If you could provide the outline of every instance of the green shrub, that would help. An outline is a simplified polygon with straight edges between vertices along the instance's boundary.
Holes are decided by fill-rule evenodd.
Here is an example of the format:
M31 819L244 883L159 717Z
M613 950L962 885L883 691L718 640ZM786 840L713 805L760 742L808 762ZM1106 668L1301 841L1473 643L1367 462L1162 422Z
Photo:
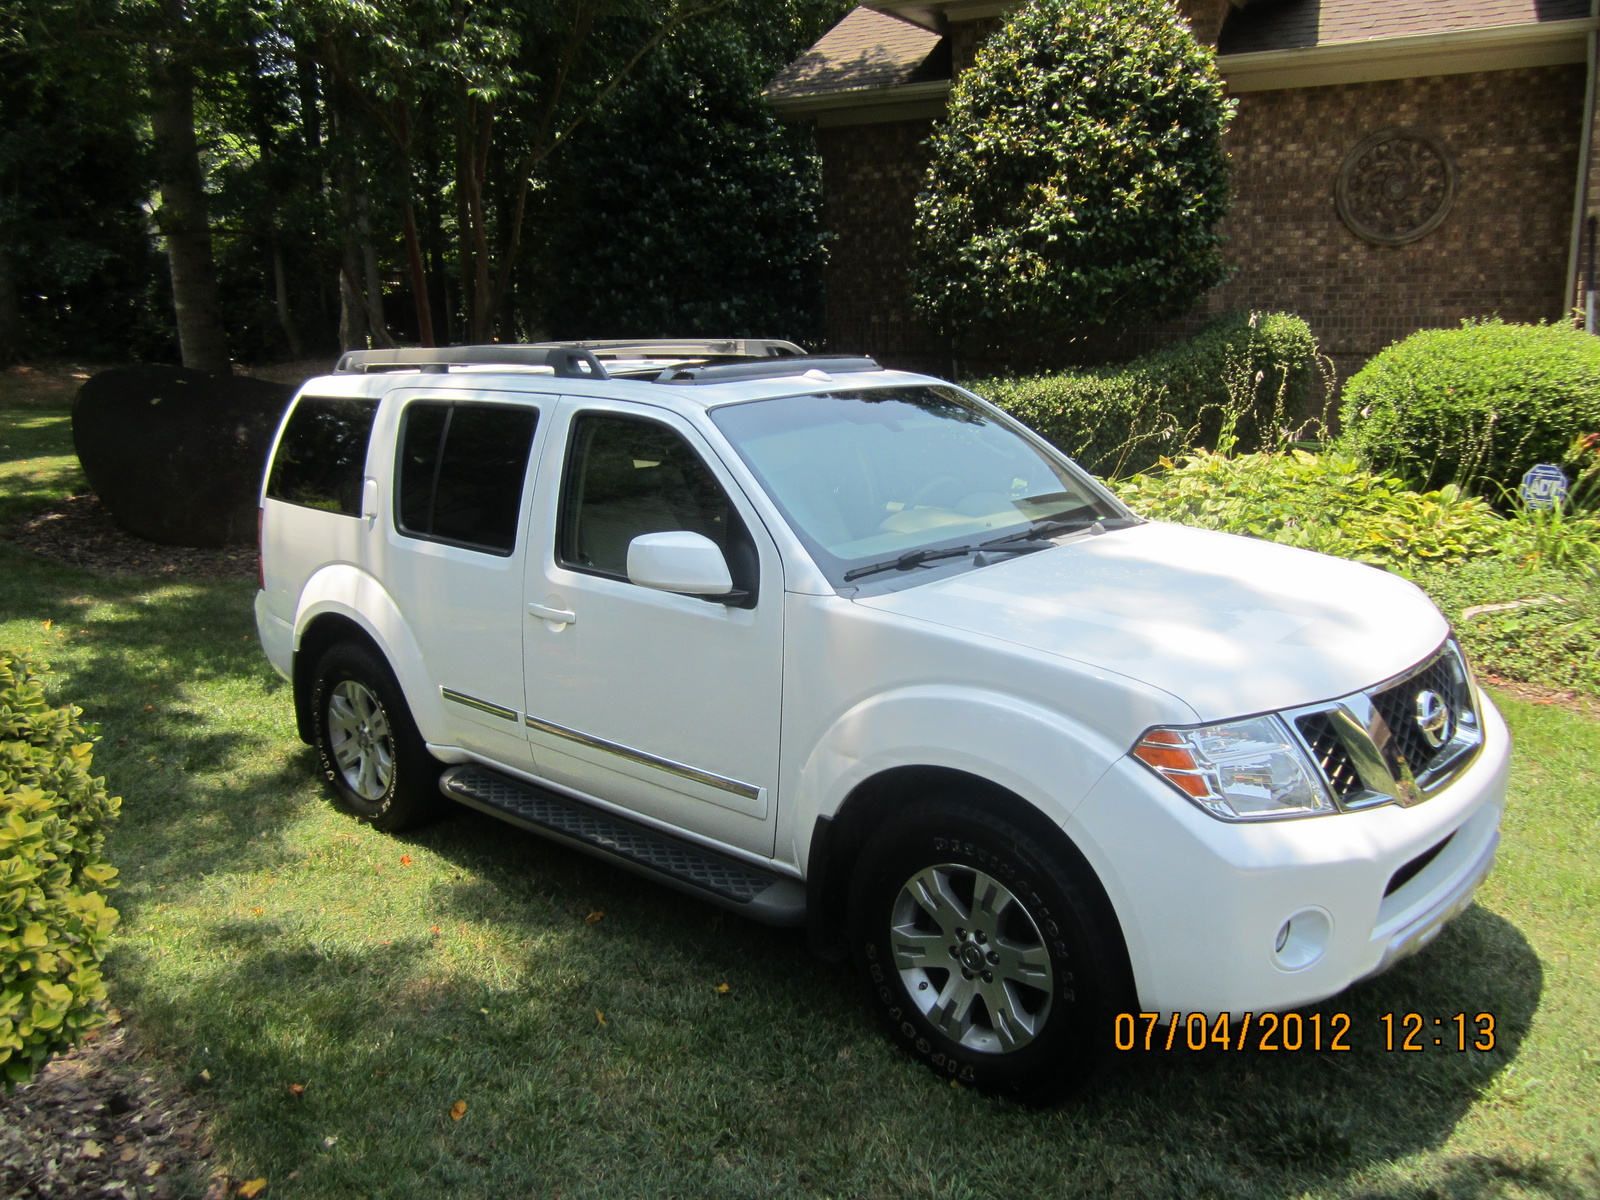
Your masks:
M1201 452L1154 474L1135 476L1116 485L1122 499L1146 517L1252 536L1409 572L1437 564L1456 564L1497 551L1507 523L1483 502L1451 486L1425 495L1406 489L1398 478L1371 474L1351 455L1336 453L1316 455L1297 450L1284 454L1262 453L1233 457Z
M1236 448L1248 451L1276 441L1280 419L1295 423L1313 406L1318 384L1316 342L1302 318L1282 313L1237 313L1219 319L1189 341L1161 349L1120 367L1047 375L983 379L967 385L1023 421L1092 472L1111 477L1152 466L1161 456L1174 457L1202 445L1216 447L1226 428L1238 439Z
M107 796L103 780L90 777L91 749L75 707L53 708L45 700L38 667L13 652L0 650L0 1075L9 1086L27 1079L52 1054L70 1047L85 1032L101 1023L105 992L99 963L118 914L106 905L100 891L114 886L116 871L101 855L106 826L119 810L121 800Z
M1600 431L1600 339L1563 325L1516 325L1496 321L1466 322L1458 329L1420 331L1378 354L1346 385L1341 420L1353 446L1379 470L1396 472L1418 488L1435 488L1451 481L1499 503L1536 462L1565 462L1578 435Z
M1227 165L1221 138L1233 106L1225 97L1211 52L1198 44L1170 0L1031 0L985 43L952 88L947 118L933 132L932 160L916 203L917 257L912 271L915 303L937 328L958 335L969 330L987 342L1175 316L1225 277L1216 225L1227 209Z
M1507 678L1600 695L1600 581L1526 561L1511 553L1482 558L1454 568L1423 571L1414 576L1449 619L1476 668Z

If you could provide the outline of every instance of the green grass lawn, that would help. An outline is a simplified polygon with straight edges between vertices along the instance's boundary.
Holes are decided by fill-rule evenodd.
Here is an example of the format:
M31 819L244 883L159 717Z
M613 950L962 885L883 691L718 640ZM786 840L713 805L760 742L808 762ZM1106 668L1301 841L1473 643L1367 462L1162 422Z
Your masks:
M1473 907L1418 958L1319 1007L1353 1015L1350 1053L1135 1054L1095 1095L1056 1110L1032 1111L949 1085L881 1042L847 972L812 961L800 936L753 925L465 810L404 839L377 834L332 811L319 795L310 751L295 738L289 695L256 646L248 584L105 579L0 547L0 642L52 660L55 696L78 703L101 729L95 764L125 805L108 847L125 883L112 897L125 919L108 966L113 998L165 1066L214 1117L219 1162L239 1178L267 1177L271 1196L501 1199L540 1196L1138 1197L1594 1198L1600 1181L1600 722L1559 708L1504 701L1519 743L1502 860ZM1379 1013L1495 1014L1499 1042L1492 1053L1384 1052ZM8 441L40 414L4 414Z

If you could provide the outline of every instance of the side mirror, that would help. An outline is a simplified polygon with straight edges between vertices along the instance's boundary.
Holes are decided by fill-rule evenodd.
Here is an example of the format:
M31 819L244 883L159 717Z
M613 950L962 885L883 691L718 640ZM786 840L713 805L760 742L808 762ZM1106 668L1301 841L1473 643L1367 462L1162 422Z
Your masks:
M690 531L674 531L642 535L632 539L628 547L627 570L630 583L658 590L702 596L725 596L733 590L731 577L724 555L718 546L707 537Z

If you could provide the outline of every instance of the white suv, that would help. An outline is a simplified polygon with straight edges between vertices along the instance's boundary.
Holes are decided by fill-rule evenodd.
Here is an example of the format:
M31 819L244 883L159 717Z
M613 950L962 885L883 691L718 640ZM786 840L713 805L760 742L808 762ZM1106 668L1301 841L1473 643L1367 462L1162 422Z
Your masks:
M1331 995L1419 948L1468 903L1497 846L1510 740L1434 607L1412 584L1376 569L1270 543L1141 520L1050 445L977 396L935 378L881 369L869 359L806 359L785 343L561 344L348 353L334 374L307 383L285 416L264 487L258 625L267 656L292 683L300 727L341 806L383 830L417 821L444 795L769 924L806 925L819 954L853 959L895 1038L942 1073L1033 1099L1068 1091L1103 1062L1125 1013L1234 1015L1295 1008Z

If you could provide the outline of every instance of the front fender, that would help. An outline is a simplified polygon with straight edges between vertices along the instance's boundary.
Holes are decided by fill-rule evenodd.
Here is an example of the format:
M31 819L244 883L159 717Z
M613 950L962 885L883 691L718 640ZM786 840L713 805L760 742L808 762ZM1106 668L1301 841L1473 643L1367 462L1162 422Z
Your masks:
M1072 811L1127 748L1059 713L1002 692L958 685L921 685L900 688L868 697L839 716L818 740L785 793L792 797L790 832L794 861L806 867L812 830L818 817L833 817L855 789L881 772L905 766L938 767L966 772L1014 793L1064 828Z
M438 689L431 687L419 643L390 594L375 578L353 565L341 563L325 566L312 575L301 593L294 622L296 653L306 631L318 617L332 612L360 626L374 641L398 679L416 725L426 741L443 741L446 726Z

